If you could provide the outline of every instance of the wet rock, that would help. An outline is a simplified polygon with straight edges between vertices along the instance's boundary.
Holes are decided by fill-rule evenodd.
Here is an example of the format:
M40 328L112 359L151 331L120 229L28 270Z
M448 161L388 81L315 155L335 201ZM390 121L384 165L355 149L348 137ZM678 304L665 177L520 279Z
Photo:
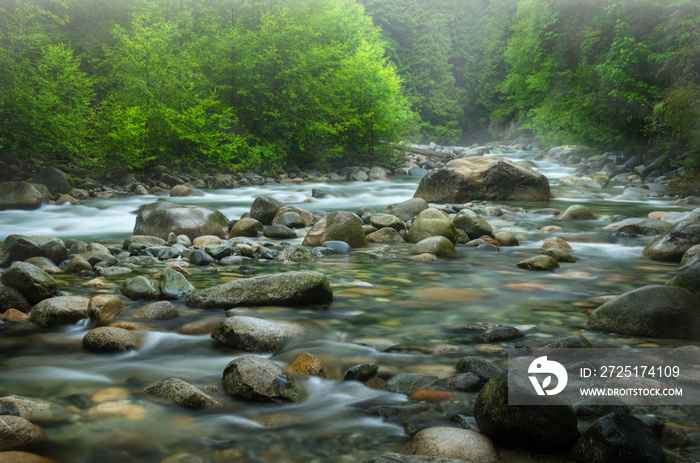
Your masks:
M57 463L56 461L34 454L26 452L20 451L2 451L0 454L0 463Z
M379 366L375 363L362 363L352 367L346 371L343 379L346 381L356 380L364 383L364 382L368 381L376 376Z
M424 210L428 209L428 205L425 199L419 198L415 198L403 202L390 205L386 208L385 213L390 215L394 215L404 222L407 222L412 220L420 214Z
M89 318L93 326L97 327L106 325L119 313L125 308L123 301L118 296L111 294L104 294L91 297L87 310Z
M192 293L187 299L187 305L191 307L228 309L242 305L291 305L324 304L333 301L333 293L325 275L318 272L286 272L232 281Z
M205 249L210 246L215 246L225 244L221 237L213 235L203 235L197 237L192 240L192 245L197 248L201 249Z
M474 373L480 380L485 382L490 380L492 377L504 371L502 369L483 359L477 357L469 356L459 360L456 367L456 371L459 373Z
M184 300L189 295L196 291L195 287L187 281L187 279L180 273L171 268L165 268L162 273L159 279L159 289L163 298L168 299Z
M562 249L558 248L549 248L542 251L542 254L554 258L558 262L573 263L577 262L578 258Z
M387 259L394 258L397 256L388 245L384 245L379 248L371 251L367 255L372 259Z
M33 257L25 260L26 262L36 266L49 274L53 274L57 273L62 270L54 264L51 260L45 257Z
M168 301L159 301L152 303L145 306L132 315L136 318L144 318L154 320L167 320L180 317L180 313L174 305Z
M415 243L432 236L443 236L453 243L456 243L456 230L455 226L450 219L437 209L430 208L421 212L414 220L406 236L407 241Z
M278 211L272 222L272 225L278 224L285 225L291 228L303 228L306 226L312 226L319 219L314 214L304 209L294 206L283 206ZM303 220L303 224L293 215L288 216L282 221L280 221L282 216L289 212L300 215Z
M12 263L12 265L0 274L0 281L3 285L17 289L31 304L35 304L54 295L56 291L56 281L47 273L32 264L17 261Z
M215 262L215 259L207 253L201 250L192 250L187 257L188 261L193 265L200 266L206 266ZM183 254L183 257L187 255Z
M678 287L686 289L694 293L695 295L700 296L700 261L695 261L695 262L682 268L681 269L679 274L667 282L666 285Z
M542 246L543 250L555 248L554 249L568 250L572 249L568 242L563 239L559 237L551 237L546 239Z
M596 220L598 219L597 215L593 214L587 207L580 205L573 205L568 208L560 215L554 219L561 220Z
M111 353L124 352L138 348L138 338L130 331L125 329L109 326L102 326L94 329L88 332L83 338L82 345L84 350L97 353Z
M299 373L311 376L315 376L325 378L327 377L327 369L318 357L309 353L303 353L294 360L285 370L294 373Z
M374 232L367 235L367 242L386 243L397 243L404 242L404 240L398 232L392 228L386 227Z
M666 458L652 430L640 420L627 413L612 413L599 419L586 429L583 434L573 447L572 455L575 460L587 463L605 463L609 462L624 463L656 463L665 462Z
M442 236L432 236L422 240L413 246L409 252L413 255L417 255L425 253L433 254L438 257L451 257L457 254L454 244L449 239Z
M17 412L10 415L19 416L34 423L48 424L64 422L69 420L75 416L75 412L69 408L46 400L12 395L13 396L0 397L0 409L8 410L9 408ZM6 413L1 414L6 416Z
M409 374L403 374L395 375L387 381L386 390L392 392L404 394L410 394L418 390L427 388L437 382L438 378L434 376L407 373Z
M12 308L4 311L5 312L1 312L3 318L0 318L0 320L4 319L4 322L11 323L20 323L25 322L30 320L30 316L27 314L18 310Z
M2 250L4 258L4 264L8 265L16 261L24 261L33 257L39 257L43 255L43 252L38 243L34 240L28 237L20 235L9 235L5 240L2 247Z
M375 214L370 217L370 224L379 229L387 227L394 229L398 232L406 228L404 221L394 215L388 214Z
M552 271L560 267L556 259L548 255L541 255L537 256L534 256L519 262L516 267L528 270L543 271Z
M290 245L281 251L276 257L277 260L291 262L312 262L316 260L316 257L312 251L312 250L307 247L298 245Z
M601 417L613 413L629 413L630 407L618 398L614 397L590 397L573 404L574 412L578 417L590 418L591 417Z
M642 255L655 260L679 262L682 258L685 252L694 246L700 244L700 219L696 219L692 221L682 221L677 224L669 231L652 239L644 249Z
M344 241L330 240L331 241L326 241L321 244L321 247L331 249L333 252L333 254L342 255L349 255L352 249L350 245Z
M489 380L479 394L474 405L474 415L481 432L499 445L508 446L521 446L530 450L553 452L567 452L578 438L577 420L571 407L560 405L536 405L529 406L508 404L508 372L501 372Z
M328 191L314 188L313 190L312 188L312 197L315 198L319 199L331 196L331 195Z
M618 233L626 233L644 235L658 235L668 232L673 226L673 225L662 220L658 220L647 218L631 218L616 222L604 227L603 230Z
M423 177L414 196L435 203L461 203L471 200L508 200L531 201L545 201L549 199L550 192L549 181L545 176L534 170L514 163L506 159L495 157L480 157L476 156L452 160L444 167Z
M153 386L146 388L145 392L168 400L175 404L188 409L194 409L213 408L220 407L222 404L198 388L178 378L170 378L160 382Z
M263 236L273 239L293 239L297 238L297 234L290 228L284 225L276 224L278 225L272 225L266 228L263 232Z
M297 402L300 398L300 392L292 377L287 375L277 364L265 358L253 356L244 356L231 361L224 370L222 382L224 390L231 395L245 400L280 403L289 402Z
M192 240L199 236L212 235L224 238L228 237L229 221L221 212L207 207L179 205L165 201L157 201L157 202L140 207L136 220L134 235L145 235L156 236L166 240L170 232L179 235L186 235Z
M414 261L427 263L434 262L438 261L439 259L435 254L429 253L419 253L421 254L413 255L409 258Z
M685 289L673 286L650 285L635 289L619 296L598 307L589 317L588 326L594 329L631 335L667 338L676 338L700 340L700 297Z
M442 382L446 387L462 391L466 391L468 392L480 390L483 385L482 381L475 373L469 372L467 373L461 373L453 376L447 379Z
M493 237L493 231L491 225L484 219L475 212L469 209L462 209L452 220L456 228L464 231L469 237L480 237L484 235Z
M352 213L344 211L337 211L329 214L318 221L310 230L303 241L303 245L311 247L318 246L327 241L344 241L353 248L366 246L367 242L363 227L362 220Z
M499 232L494 235L495 239L499 242L501 246L519 246L519 243L516 237L509 233L505 232Z
M15 309L25 313L30 311L31 306L27 300L20 291L9 286L0 286L0 313L3 313L9 309Z
M168 242L164 239L156 236L140 235L132 235L123 241L122 249L130 251L134 250L137 246L135 245L141 245L146 248L151 247L163 247L168 245Z
M292 325L286 324L245 316L235 316L227 318L217 326L211 334L211 337L225 345L250 352L269 353L275 353L279 351L288 337L298 332L298 328Z
M41 246L42 252L45 257L49 259L57 265L64 261L68 259L68 251L63 242L59 240L50 240Z
M690 248L684 253L680 263L683 266L690 263L694 261L696 262L700 261L700 245L695 245Z
M485 436L475 431L446 427L432 427L419 432L411 440L410 445L411 453L444 458L460 459L478 463L500 463L501 460L491 441Z
M517 328L505 326L500 326L489 329L480 336L489 342L496 342L509 341L524 337L524 334L519 330Z
M251 205L250 214L251 218L259 221L264 225L270 225L275 216L280 208L285 204L270 196L263 195L256 198Z
M108 266L118 265L118 259L110 254L109 252L93 251L89 251L80 255L84 259L93 267L100 263L104 263Z
M125 280L120 287L120 292L132 300L139 300L143 299L148 300L156 299L160 298L160 291L156 284L144 276L139 276Z
M170 196L173 197L179 197L192 196L193 194L193 190L189 187L185 185L175 185L170 191Z
M263 224L258 220L251 218L241 218L234 224L229 233L230 238L237 237L257 237L259 233L262 233L264 228Z
M564 348L573 349L590 349L593 347L590 341L582 335L572 335L549 342L539 349L538 352L545 353L550 349L560 349Z
M31 315L31 321L43 327L53 327L63 325L73 324L88 317L88 307L90 302L89 298L77 296L61 296L43 300L32 308Z
M30 421L18 416L3 416L0 420L0 452L21 448L27 446L39 438L40 435L38 430Z
M307 221L298 213L293 211L289 211L281 214L276 215L272 222L273 222L273 225L278 225L285 226L289 228L303 228L307 226Z
M50 202L50 193L46 186L36 183L14 182L2 182L0 185L0 210L15 209L22 209L29 210L36 209Z
M93 421L109 419L125 419L133 421L139 421L145 419L145 411L141 406L120 401L107 401L99 404L84 411L82 417L84 421Z
M74 256L68 263L64 270L67 273L74 273L72 274L79 273L85 271L92 271L93 269L92 265L82 256Z

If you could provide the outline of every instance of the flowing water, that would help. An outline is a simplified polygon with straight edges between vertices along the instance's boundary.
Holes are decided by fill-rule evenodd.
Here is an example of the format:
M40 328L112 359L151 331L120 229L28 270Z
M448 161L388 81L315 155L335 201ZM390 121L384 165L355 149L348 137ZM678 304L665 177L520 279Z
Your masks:
M7 323L0 333L0 396L13 394L45 399L82 410L95 406L99 396L113 392L122 403L135 406L124 418L90 420L76 418L43 426L47 438L32 450L62 462L156 462L183 451L210 461L294 462L354 462L395 450L407 441L402 426L362 413L370 405L407 401L406 397L341 380L346 369L361 362L377 362L381 379L400 373L422 373L447 378L461 356L479 354L502 366L506 358L494 347L506 347L514 343L487 344L475 332L455 330L454 324L488 322L520 327L527 332L516 344L536 346L567 335L583 334L597 347L661 346L676 347L689 341L636 338L590 331L584 326L589 313L599 305L601 297L618 294L646 284L663 284L677 271L677 264L652 261L640 256L648 237L617 238L602 230L611 214L641 217L654 210L689 211L661 198L618 199L622 186L614 185L605 190L587 191L576 199L571 189L552 187L557 198L545 203L497 203L505 214L488 218L495 231L511 231L522 245L488 253L461 246L456 257L426 264L409 260L410 244L392 245L396 259L374 260L367 253L379 245L356 250L349 256L329 256L310 264L252 263L259 274L312 269L325 273L334 288L334 302L326 309L267 307L248 309L251 315L273 320L295 321L307 329L271 358L284 366L305 351L317 355L328 368L328 379L302 379L307 397L295 405L259 405L228 398L216 391L227 363L246 353L217 345L208 335L179 334L178 327L207 318L223 319L225 311L192 309L176 301L182 317L167 321L146 321L131 317L145 302L130 302L118 321L148 324L154 331L142 331L141 349L123 354L99 355L83 352L80 341L90 327L84 323L58 329L20 329ZM382 213L387 205L412 198L419 180L406 176L389 181L292 184L206 191L199 197L174 198L174 202L215 207L232 220L248 210L255 197L263 193L313 211L354 210L366 205ZM88 200L77 206L46 206L36 211L1 211L0 238L11 234L44 235L120 244L132 232L138 207L157 198L132 196L111 200ZM145 387L173 376L210 391L226 405L217 411L195 412L157 401L142 392ZM532 272L515 268L518 261L540 253L542 242L554 234L568 239L579 262L563 264L556 272ZM200 289L239 277L237 268L189 267L191 282ZM550 215L531 212L544 207L564 209L572 204L584 204L601 217L598 221L558 222ZM691 429L700 422L696 408L651 407L637 412L652 413ZM457 393L453 398L432 407L432 415L470 414L477 393ZM95 289L82 286L86 277L58 274L59 289L70 294L95 294ZM574 169L551 163L534 162L553 184ZM331 196L306 204L312 188L327 190ZM700 459L700 449L692 447L679 451L691 461ZM533 158L530 152L495 153L517 160ZM125 277L109 277L114 285L97 291L113 293ZM152 275L163 266L139 268L134 274ZM549 224L562 226L560 234L538 230ZM368 346L378 342L394 347L382 353Z

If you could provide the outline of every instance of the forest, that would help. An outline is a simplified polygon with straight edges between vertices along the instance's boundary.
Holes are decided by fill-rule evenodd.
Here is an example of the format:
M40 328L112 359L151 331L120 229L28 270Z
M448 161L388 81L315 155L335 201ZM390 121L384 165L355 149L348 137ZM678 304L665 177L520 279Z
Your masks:
M700 3L695 0L97 0L0 0L0 162L68 162L104 166L107 173L142 170L159 165L196 171L209 168L269 171L289 165L320 167L390 161L395 142L465 144L500 139L507 128L517 126L522 133L538 138L544 146L583 144L602 150L629 150L681 162L688 170L700 167Z

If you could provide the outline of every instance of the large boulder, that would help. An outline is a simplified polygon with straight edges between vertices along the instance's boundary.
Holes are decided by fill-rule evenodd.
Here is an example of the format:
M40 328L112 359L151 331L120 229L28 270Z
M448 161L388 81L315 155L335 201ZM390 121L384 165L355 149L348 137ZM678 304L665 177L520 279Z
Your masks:
M669 231L652 239L642 252L643 256L656 260L680 262L685 252L694 246L700 244L700 219L696 219L692 221L682 221L677 224Z
M212 338L228 346L251 352L268 353L275 353L279 351L288 337L298 331L294 325L285 324L247 316L235 316L226 318L211 334Z
M198 206L191 206L174 204L166 201L157 201L157 202L140 207L136 220L134 235L147 235L156 236L165 240L172 231L176 235L185 235L191 240L203 235L212 235L224 238L228 236L229 220L220 212L214 209Z
M244 305L258 306L263 305L293 305L324 304L332 302L333 295L330 285L325 275L318 272L285 272L232 281L196 292L187 297L186 304L191 307L204 308L221 308L226 309Z
M28 237L21 235L9 235L5 240L2 247L2 250L4 258L4 265L8 265L16 261L24 261L30 258L42 256L43 252L38 243L34 240Z
M301 397L292 377L287 375L279 366L270 360L255 356L244 356L231 361L226 367L223 374L222 382L224 390L231 395L245 400L280 403L289 402L296 402Z
M31 315L31 321L43 327L52 327L64 325L73 324L82 319L88 318L88 307L90 303L90 299L85 297L75 296L60 296L54 298L46 299L40 302L32 308Z
M390 205L386 208L385 213L397 217L404 222L407 222L412 220L429 207L425 199L419 198L414 198L403 202Z
M641 287L623 294L605 303L596 309L589 317L588 326L595 329L631 335L665 338L675 338L700 340L700 297L685 289L674 286L651 285Z
M363 223L361 219L352 213L345 211L337 211L329 214L318 221L310 230L303 241L303 245L311 247L319 246L326 241L344 241L352 247L363 247L367 245L366 236L363 229Z
M66 194L70 192L71 186L63 173L59 170L53 167L45 167L40 170L33 176L32 180L34 183L41 184L47 187L51 194L57 195L62 194Z
M0 274L0 283L6 286L12 287L18 290L30 303L35 304L54 295L57 285L55 280L47 273L34 265L24 262L13 262L10 267Z
M698 296L700 296L700 261L696 260L681 269L679 274L667 282L666 285L680 287L688 290L694 293Z
M448 427L431 427L418 432L411 440L410 444L411 452L415 454L454 459L461 459L477 463L500 463L501 460L491 441L485 436L475 431Z
M547 201L550 196L550 188L548 180L544 175L532 169L522 166L503 158L474 156L450 161L446 166L423 177L415 194L414 198L422 198L429 202L438 203L460 203L472 200L506 200L529 201Z
M251 205L250 213L250 217L260 222L264 225L271 225L273 220L280 208L284 206L284 204L278 200L272 197L265 195L263 195L256 198Z
M455 243L457 234L455 226L450 219L437 209L430 208L421 212L412 223L410 228L406 236L408 242L417 243L431 236L442 236Z
M505 446L521 446L530 450L552 452L567 452L578 438L577 420L572 407L561 405L508 405L508 372L502 372L491 378L480 392L474 404L474 414L478 426L482 433L498 444Z
M20 182L2 182L0 185L0 210L11 209L28 209L26 210L36 209L49 202L50 198L50 193L46 186L40 184Z

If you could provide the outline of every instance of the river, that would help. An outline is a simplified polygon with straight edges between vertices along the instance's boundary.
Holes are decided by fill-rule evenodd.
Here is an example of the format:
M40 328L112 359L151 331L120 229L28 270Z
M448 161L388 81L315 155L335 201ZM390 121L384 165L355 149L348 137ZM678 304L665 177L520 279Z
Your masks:
M193 309L175 301L181 317L173 320L144 322L131 316L147 302L132 302L119 320L150 324L154 331L143 331L141 349L124 354L98 355L82 351L81 340L90 327L84 322L58 329L21 329L5 326L0 333L0 395L18 395L45 399L84 410L96 404L95 394L115 391L120 400L143 411L123 418L91 421L79 418L43 426L47 438L34 450L60 462L158 462L178 452L196 455L204 461L297 462L356 462L397 449L407 440L403 427L362 413L370 405L407 401L406 397L341 380L345 370L361 362L377 362L382 379L398 373L424 373L444 378L451 375L459 358L476 353L502 365L504 358L474 333L451 329L455 324L485 322L521 327L527 334L517 344L534 345L573 334L583 334L597 347L659 346L677 347L689 341L638 338L591 331L584 324L603 296L615 295L648 284L663 284L675 274L677 264L652 261L640 256L648 237L616 237L602 230L611 214L642 217L655 210L682 212L690 209L660 198L618 199L624 185L614 183L604 190L586 190L584 198L574 197L572 189L555 186L559 177L573 173L573 168L535 161L536 168L549 177L556 198L546 203L495 203L505 214L487 218L496 231L508 231L518 238L521 246L488 253L458 245L458 256L427 264L409 260L409 245L393 245L397 259L373 260L366 253L379 245L353 251L350 256L329 256L310 264L252 263L259 274L291 269L314 269L326 274L334 289L334 303L326 310L265 307L250 310L254 317L299 322L308 329L271 358L284 366L305 351L317 355L328 368L328 379L303 379L308 398L294 405L261 405L230 399L223 410L194 412L156 401L142 389L170 377L179 377L203 389L219 386L225 365L245 353L218 345L207 335L179 334L180 326L209 317L223 318L224 312ZM198 197L172 198L173 202L215 207L232 220L247 211L256 196L265 194L312 211L356 210L364 205L382 213L387 205L412 198L419 180L412 177L396 177L388 181L288 184L205 191ZM133 230L137 207L155 201L155 196L131 196L108 200L87 200L76 206L46 206L36 211L0 211L0 240L11 234L46 235L119 245ZM579 262L564 264L555 272L532 272L515 268L524 255L538 255L544 239L554 235L565 236ZM548 206L562 210L572 204L583 204L601 217L598 221L560 222L531 210ZM200 290L236 276L235 268L189 267L191 282ZM650 413L691 428L699 426L698 412L692 408L654 407L636 412ZM477 393L461 393L433 407L432 415L470 414ZM95 289L83 287L86 277L56 274L60 290L70 294L94 294ZM381 352L357 343L375 337L397 345L388 352ZM513 151L493 153L517 160L532 159L533 152ZM327 190L331 196L304 204L313 188ZM691 461L700 459L699 447L678 450ZM560 234L538 230L547 225L562 226ZM139 269L137 274L151 275L163 266ZM124 277L108 278L118 285ZM115 292L112 286L98 291Z

